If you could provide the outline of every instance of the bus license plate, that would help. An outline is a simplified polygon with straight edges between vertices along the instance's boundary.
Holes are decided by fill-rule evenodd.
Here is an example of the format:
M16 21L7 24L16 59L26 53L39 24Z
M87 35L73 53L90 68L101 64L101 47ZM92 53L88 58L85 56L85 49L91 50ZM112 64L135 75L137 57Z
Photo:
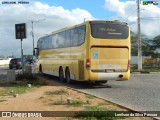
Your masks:
M113 69L106 69L105 72L115 72L115 70Z

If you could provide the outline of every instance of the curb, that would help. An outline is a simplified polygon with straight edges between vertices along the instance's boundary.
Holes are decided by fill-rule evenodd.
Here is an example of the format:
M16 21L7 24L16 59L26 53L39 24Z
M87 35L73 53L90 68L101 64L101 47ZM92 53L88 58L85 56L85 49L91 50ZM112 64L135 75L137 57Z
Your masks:
M131 72L131 74L160 74L160 72L151 72L147 73L139 72Z

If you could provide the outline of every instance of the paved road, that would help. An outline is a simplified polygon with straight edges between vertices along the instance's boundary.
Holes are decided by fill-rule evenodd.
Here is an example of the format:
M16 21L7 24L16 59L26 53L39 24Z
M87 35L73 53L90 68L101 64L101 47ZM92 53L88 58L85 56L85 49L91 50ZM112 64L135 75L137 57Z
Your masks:
M98 86L90 87L86 85L87 86L77 86L78 90L91 94L110 101L114 102L131 109L133 110L140 111L160 111L160 74L132 74L131 77L132 78L128 81L110 81L106 84L108 85L100 86Z

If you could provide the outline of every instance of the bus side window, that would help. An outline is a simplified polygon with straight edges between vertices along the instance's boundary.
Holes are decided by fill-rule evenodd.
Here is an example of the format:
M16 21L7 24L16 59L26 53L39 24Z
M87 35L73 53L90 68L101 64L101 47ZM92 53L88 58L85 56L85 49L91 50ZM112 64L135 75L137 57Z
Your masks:
M78 30L79 29L75 28L71 30L73 30L72 33L72 37L73 35L72 40L72 46L77 46L78 44Z
M62 32L60 33L59 34L58 47L59 48L64 48L65 44L64 46L65 40L65 32Z
M85 38L85 26L80 26L78 29L78 45L80 45L84 42Z
M54 49L56 45L55 44L56 41L55 38L56 35L52 35L51 37L52 43L51 42L52 46L53 50Z
M54 44L55 42L54 46L55 44L55 48L58 48L59 36L59 34L56 34L55 37Z
M65 47L70 47L71 45L71 30L68 30L64 33L66 33L65 36Z

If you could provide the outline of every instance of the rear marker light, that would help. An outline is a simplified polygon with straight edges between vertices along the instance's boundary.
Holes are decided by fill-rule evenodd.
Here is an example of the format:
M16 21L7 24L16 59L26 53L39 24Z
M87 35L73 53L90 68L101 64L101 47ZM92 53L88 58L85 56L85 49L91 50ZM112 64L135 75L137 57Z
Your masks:
M90 63L90 59L87 59L86 62L86 67L89 68L91 64Z
M128 60L128 69L130 69L131 63L130 65L130 60Z

